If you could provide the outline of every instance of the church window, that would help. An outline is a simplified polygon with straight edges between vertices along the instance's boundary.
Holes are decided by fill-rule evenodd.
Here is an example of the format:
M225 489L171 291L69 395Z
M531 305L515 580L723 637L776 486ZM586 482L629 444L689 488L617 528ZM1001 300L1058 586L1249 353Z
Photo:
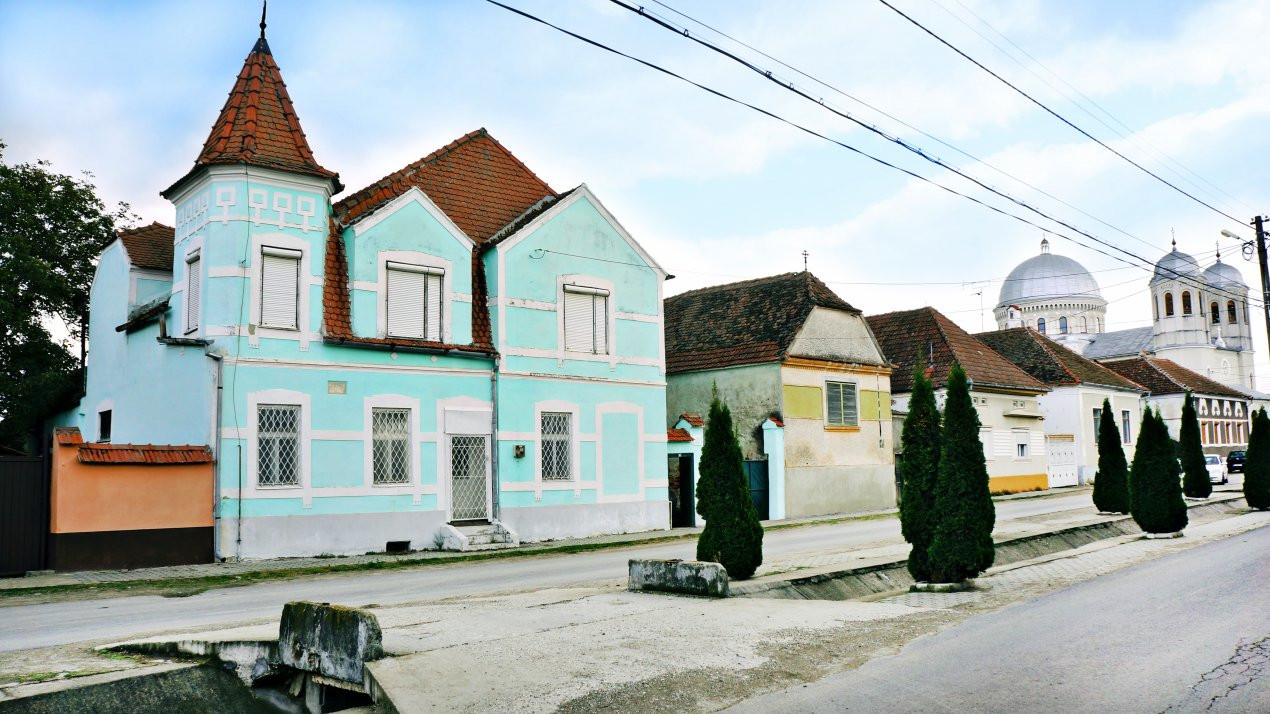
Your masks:
M1046 320L1043 318L1037 318L1037 329L1040 334L1046 334Z
M1174 312L1173 298L1171 293L1165 293L1164 297L1165 317L1173 316Z
M1080 329L1082 333L1088 333L1088 327L1087 318L1082 316L1080 319Z
M1188 315L1192 314L1192 308L1191 295L1189 291L1183 291L1181 299L1182 301L1182 311L1183 315Z
M1059 317L1059 328L1060 334L1068 334L1068 322L1066 317Z
M1212 324L1220 324L1221 321L1220 316L1220 311L1219 306L1217 302L1211 302L1210 307L1211 318Z
M1232 300L1227 301L1227 322L1230 324L1237 324L1237 314L1235 302Z

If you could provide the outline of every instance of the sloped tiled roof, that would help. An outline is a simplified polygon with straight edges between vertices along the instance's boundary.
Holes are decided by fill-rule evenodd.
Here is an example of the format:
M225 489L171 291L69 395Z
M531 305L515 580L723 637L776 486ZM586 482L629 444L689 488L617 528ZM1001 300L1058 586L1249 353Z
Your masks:
M855 314L861 312L843 300L812 274L804 271L710 287L684 293L665 300L665 337L667 373L671 373L781 361L814 307L821 307L845 311Z
M489 134L484 128L480 128L358 191L352 193L335 204L334 210L341 224L347 226L414 187L418 187L474 242L483 243L545 198L557 198L557 193Z
M1141 351L1152 349L1153 339L1153 327L1141 327L1097 334L1083 352L1084 356L1097 360L1125 356L1137 356Z
M1014 328L977 334L976 338L1029 374L1047 385L1056 386L1083 384L1132 390L1145 391L1141 386L1102 365L1084 357L1030 328Z
M157 445L110 444L86 443L79 446L77 460L82 463L105 464L141 464L156 465L213 463L212 453L209 447L184 445L179 446Z
M693 441L693 437L685 429L679 428L671 428L667 430L667 438L668 442L689 442Z
M232 89L190 173L203 166L223 164L243 164L299 173L334 180L339 191L338 174L323 167L315 159L263 32L248 55ZM163 193L167 195L187 178L188 174Z
M81 433L77 427L54 427L54 438L57 444L61 446L66 446L82 444L83 440Z
M1246 399L1245 395L1238 391L1179 365L1171 360L1154 357L1139 357L1136 358L1105 363L1106 366L1121 375L1147 388L1152 396L1183 393L1189 391L1200 394Z
M704 427L705 423L703 418L701 415L694 413L684 413L680 415L680 419L684 420L690 425L697 428Z
M118 236L123 243L130 261L135 267L171 272L173 265L174 228L154 222L147 226L119 231Z
M937 389L945 385L954 362L959 363L975 385L992 386L1041 392L1048 391L1048 387L978 340L933 308L925 307L918 309L866 317L887 359L897 365L891 376L892 391L899 393L911 391L913 365L920 351L922 360L931 362L930 376Z

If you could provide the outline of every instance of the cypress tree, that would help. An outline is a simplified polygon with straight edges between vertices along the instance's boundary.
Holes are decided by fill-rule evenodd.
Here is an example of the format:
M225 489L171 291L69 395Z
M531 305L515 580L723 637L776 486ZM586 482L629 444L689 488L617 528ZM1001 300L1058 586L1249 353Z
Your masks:
M1146 409L1130 475L1130 497L1131 515L1142 530L1148 533L1170 533L1180 531L1187 525L1188 517L1178 476L1179 468L1163 418Z
M1186 496L1193 498L1206 498L1213 492L1203 453L1198 420L1191 392L1186 391L1179 434L1179 453L1183 474L1183 491Z
M903 536L912 546L907 563L909 571L916 581L927 581L930 577L928 550L933 538L937 514L935 500L935 492L941 444L940 414L936 405L932 382L926 376L921 359L915 362L912 390L902 430L903 452L898 467L903 486L899 512Z
M1126 460L1121 442L1121 436L1115 422L1113 410L1108 399L1105 398L1100 421L1098 440L1098 469L1096 473L1092 500L1099 511L1110 513L1129 513L1129 508L1128 476Z
M730 578L743 580L751 577L762 562L763 530L750 496L748 483L743 470L742 455L728 407L720 402L716 394L711 404L701 455L697 511L707 521L697 543L697 560L722 563Z
M992 565L995 555L992 534L996 515L989 491L989 481L983 449L979 434L980 422L969 393L969 386L964 370L955 363L949 377L940 456L937 472L935 503L938 518L928 556L932 582L957 582L977 575Z
M1243 489L1246 501L1251 508L1262 510L1270 509L1270 417L1263 408L1254 413L1246 458Z

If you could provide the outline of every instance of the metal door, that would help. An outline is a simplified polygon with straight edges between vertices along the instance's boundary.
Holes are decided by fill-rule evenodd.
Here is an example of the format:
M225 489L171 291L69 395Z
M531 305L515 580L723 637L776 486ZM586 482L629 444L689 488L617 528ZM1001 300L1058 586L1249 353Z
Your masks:
M46 545L48 537L49 495L49 483L47 465L40 457L17 457L1 456L0 461L0 576L20 575L28 571L45 569L46 560Z
M743 462L751 499L760 520L767 520L769 516L768 465L766 461L747 461Z
M1079 473L1074 437L1067 435L1050 435L1046 436L1048 464L1047 462L1048 484L1049 488L1078 485Z
M483 435L452 435L450 444L451 466L451 521L473 520L487 520L489 516L489 478L488 437Z
M669 454L668 461L670 495L672 502L672 527L691 527L696 525L694 471L692 454Z

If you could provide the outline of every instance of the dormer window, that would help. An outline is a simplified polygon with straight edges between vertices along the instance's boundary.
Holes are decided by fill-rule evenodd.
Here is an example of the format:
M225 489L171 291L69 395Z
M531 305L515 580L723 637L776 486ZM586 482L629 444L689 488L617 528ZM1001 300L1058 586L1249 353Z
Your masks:
M386 266L386 311L388 336L442 342L442 299L444 270L438 268L400 263L389 261Z

